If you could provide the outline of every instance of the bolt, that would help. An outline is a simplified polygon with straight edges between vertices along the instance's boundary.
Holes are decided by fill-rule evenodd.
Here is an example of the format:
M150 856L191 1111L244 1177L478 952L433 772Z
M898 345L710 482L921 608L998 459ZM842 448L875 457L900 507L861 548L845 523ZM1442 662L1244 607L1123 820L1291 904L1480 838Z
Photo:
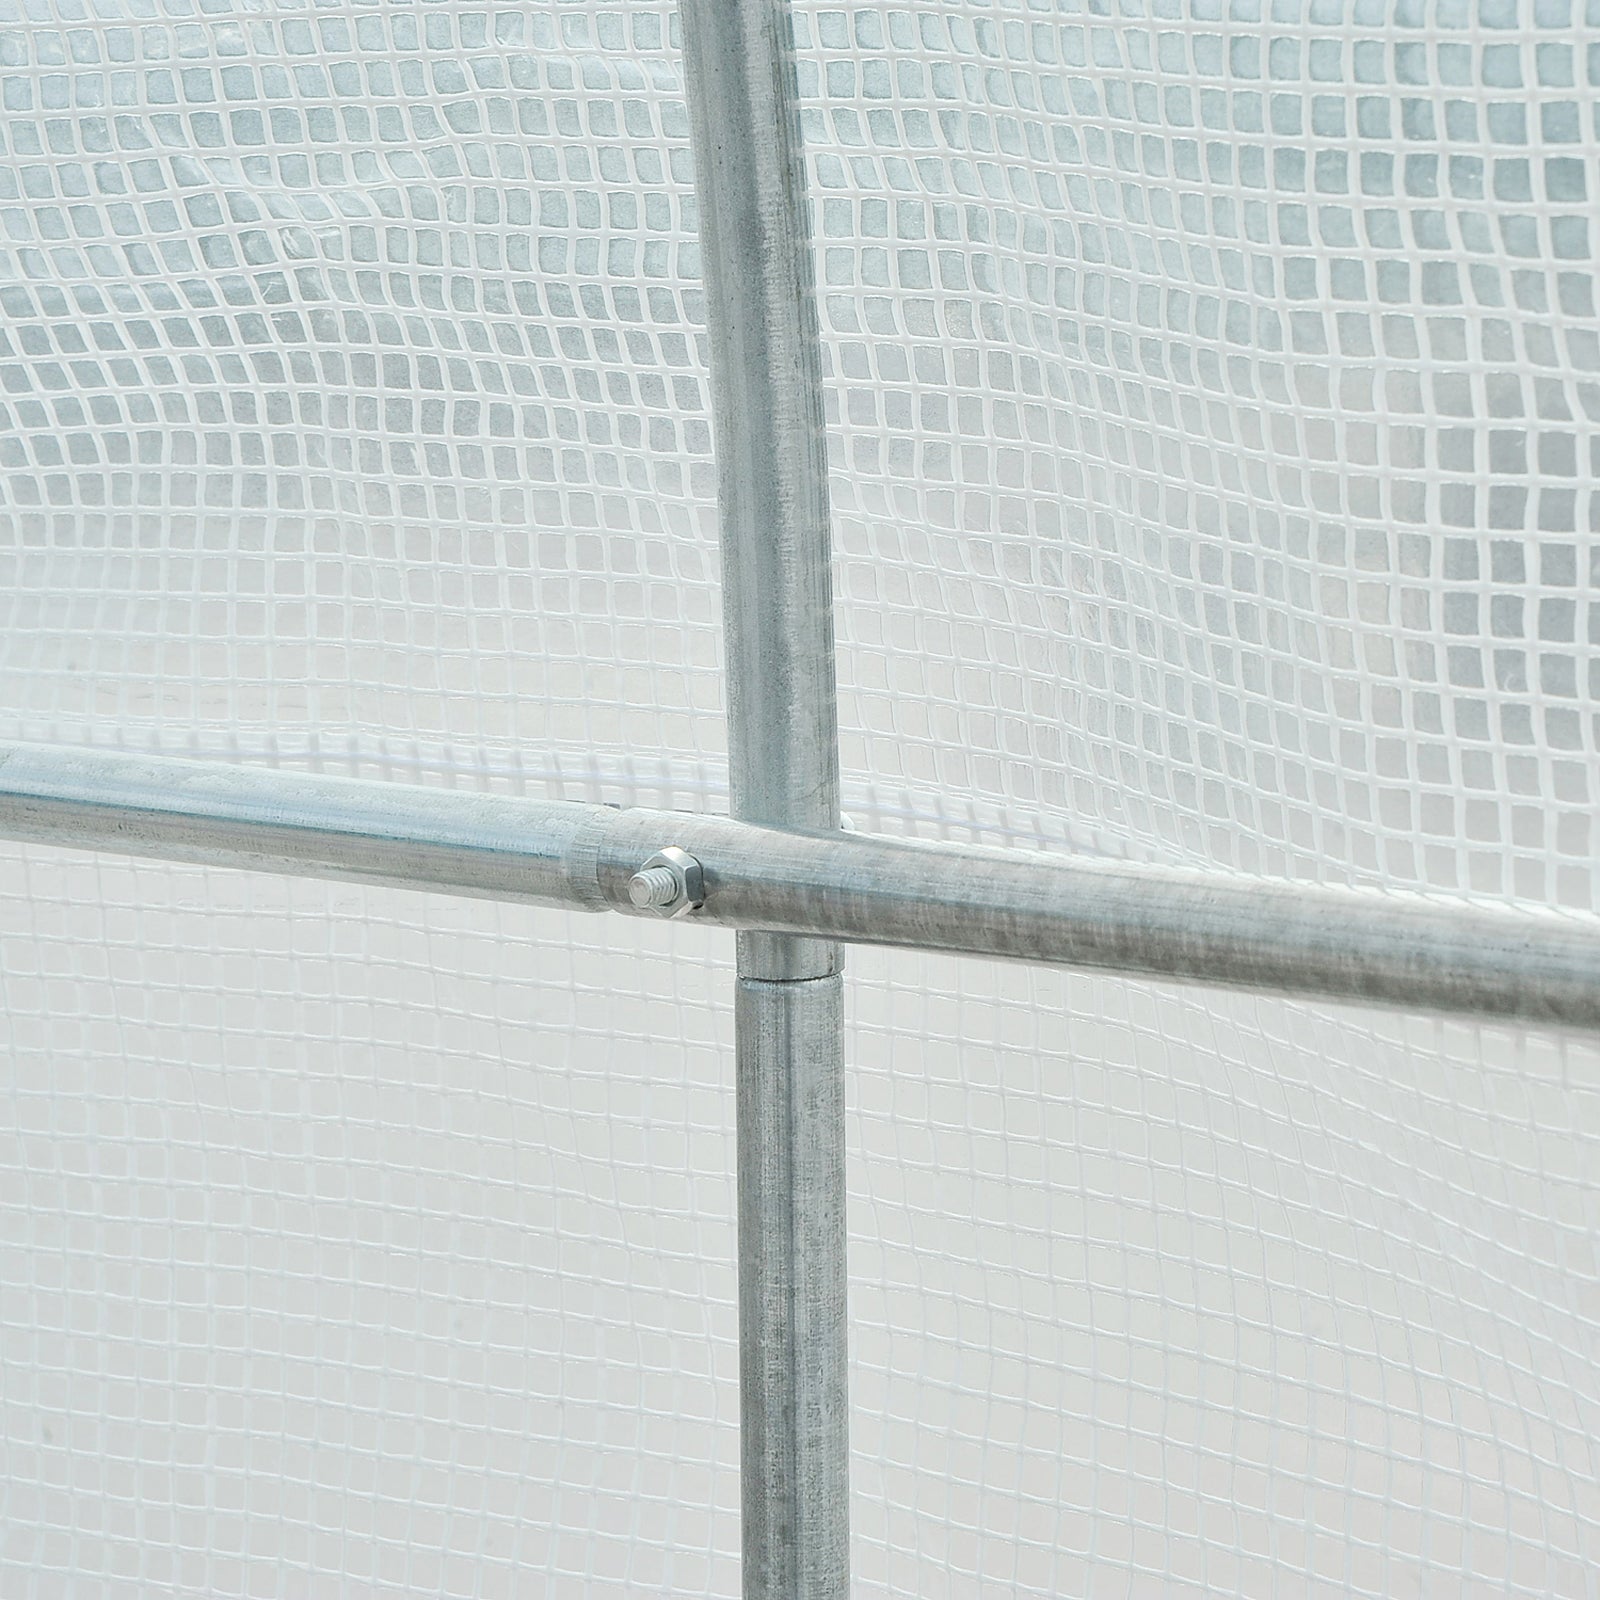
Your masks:
M658 866L641 870L633 875L629 883L630 900L639 909L664 909L672 905L679 897L680 891L677 878L668 867Z
M703 905L705 897L703 873L699 861L678 847L667 847L649 859L631 876L628 886L630 900L636 908L668 917L679 917Z

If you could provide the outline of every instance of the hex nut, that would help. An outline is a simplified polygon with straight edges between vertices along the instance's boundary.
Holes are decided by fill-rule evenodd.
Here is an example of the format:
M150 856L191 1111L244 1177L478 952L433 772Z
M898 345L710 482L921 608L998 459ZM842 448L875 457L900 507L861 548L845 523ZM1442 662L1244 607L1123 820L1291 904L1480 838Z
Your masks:
M679 917L699 908L705 901L703 870L697 859L678 847L667 847L648 859L629 881L629 897L635 907L669 919Z

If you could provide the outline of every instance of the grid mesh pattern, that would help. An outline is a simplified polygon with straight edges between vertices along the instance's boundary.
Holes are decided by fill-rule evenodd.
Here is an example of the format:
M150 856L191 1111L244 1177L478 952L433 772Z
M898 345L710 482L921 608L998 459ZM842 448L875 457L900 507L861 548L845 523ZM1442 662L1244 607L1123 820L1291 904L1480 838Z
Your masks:
M834 368L845 630L868 698L848 751L855 766L927 789L933 809L996 807L1025 836L1043 811L1165 858L1594 907L1593 474L1600 352L1592 257L1595 56L1580 8L1567 4L1241 4L807 11L802 83L816 179L822 308Z
M737 1362L731 1179L731 1024L716 966L675 955L668 929L273 878L130 865L58 852L8 853L0 870L13 926L0 941L6 1078L0 1097L0 1160L7 1225L0 1233L0 1591L21 1597L150 1592L254 1597L337 1592L515 1596L529 1592L737 1594Z
M869 1591L903 1595L1588 1594L1600 1556L1595 1229L1600 1216L1591 1152L1600 1129L1600 1049L1490 1029L1072 978L1048 972L877 953L857 958L851 1058L857 1067L853 1307L858 1573Z
M30 738L106 739L346 765L582 783L633 766L706 788L699 757L721 750L710 447L685 112L663 7L376 7L232 9L13 23L6 33L6 233L0 263L5 368L0 500L6 509L6 705Z
M973 4L797 12L833 456L847 806L859 826L1595 910L1597 321L1593 272L1600 19L1563 0ZM726 794L705 339L675 20L657 3L56 3L0 11L0 732L572 796L715 808ZM736 1593L738 1542L728 952L689 933L397 894L8 849L0 868L0 1593ZM878 952L854 956L849 1005L855 1572L863 1594L1589 1594L1600 1562L1600 1048L1576 1039Z

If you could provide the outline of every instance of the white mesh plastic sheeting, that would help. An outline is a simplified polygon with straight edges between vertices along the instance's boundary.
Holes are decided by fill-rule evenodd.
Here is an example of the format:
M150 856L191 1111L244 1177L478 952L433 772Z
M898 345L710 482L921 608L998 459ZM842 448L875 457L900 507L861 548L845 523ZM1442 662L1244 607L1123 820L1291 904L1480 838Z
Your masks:
M1594 1047L1445 1022L1340 1012L942 959L857 955L854 982L853 1354L857 1575L868 1591L905 1595L1588 1594L1600 1556L1594 1149L1600 1119Z
M1594 22L1565 0L954 5L797 12L833 455L847 806L860 826L1595 910L1594 438L1599 417ZM58 4L0 24L0 732L606 800L717 807L725 791L711 446L687 127L671 9L654 4ZM7 849L0 867L0 1593L736 1593L738 1541L728 951L693 934L398 894ZM863 1594L1584 1594L1600 1566L1600 1052L1589 1040L905 955L857 953L850 981L854 1567Z
M1012 833L1035 836L1040 812L1104 831L1121 848L1278 873L1416 884L1594 907L1594 684L1589 678L1592 476L1600 355L1594 276L1594 60L1581 6L1554 3L1157 4L805 9L802 77L816 182L821 298L837 403L842 617L856 683L871 701L847 750L857 768L925 790L938 813L969 805Z
M738 1511L730 1019L717 966L674 952L668 930L434 897L40 852L23 861L9 851L0 868L8 916L0 945L0 1213L0 1591L9 1596L160 1594L219 1595L630 1593L737 1594Z
M6 705L29 738L96 739L321 762L590 784L627 766L705 788L699 757L721 750L710 445L685 114L664 6L99 8L93 16L13 19L5 34L4 442Z

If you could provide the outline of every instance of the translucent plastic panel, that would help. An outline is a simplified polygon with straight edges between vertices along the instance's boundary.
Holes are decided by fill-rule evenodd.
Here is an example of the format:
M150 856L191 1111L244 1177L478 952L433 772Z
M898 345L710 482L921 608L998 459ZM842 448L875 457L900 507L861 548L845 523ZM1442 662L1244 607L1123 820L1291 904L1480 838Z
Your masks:
M797 13L832 431L847 804L858 825L1595 908L1595 378L1593 17L1576 5L1172 0L827 7ZM715 808L725 793L709 419L689 152L671 9L663 4L119 0L7 11L0 0L0 735L129 745L537 792ZM736 1594L739 1541L727 950L694 935L391 894L9 851L0 876L0 1594ZM915 958L852 957L852 1262L857 1590L882 1595L1586 1594L1600 1561L1599 1053L1581 1041Z
M1062 830L1148 855L1324 878L1416 884L1592 908L1595 899L1596 693L1592 480L1600 401L1593 57L1581 3L1382 5L1363 2L1019 4L802 6L802 85L815 185L822 305L834 387L843 631L856 714L846 757L924 814L969 809L978 824L1026 838Z
M40 1599L163 1592L225 1596L322 1595L737 1594L738 1517L730 1013L719 963L670 955L667 929L414 895L7 850L0 869L0 1594Z
M857 1573L864 1592L900 1595L1588 1595L1600 1559L1600 1174L1600 1048L1595 1043L945 960L861 952L855 959L851 1056L859 1158L852 1191Z
M422 771L503 772L540 781L613 779L628 760L659 782L665 762L705 788L699 759L721 749L707 413L689 150L667 6L153 5L118 3L0 20L0 708L29 738L96 739Z

